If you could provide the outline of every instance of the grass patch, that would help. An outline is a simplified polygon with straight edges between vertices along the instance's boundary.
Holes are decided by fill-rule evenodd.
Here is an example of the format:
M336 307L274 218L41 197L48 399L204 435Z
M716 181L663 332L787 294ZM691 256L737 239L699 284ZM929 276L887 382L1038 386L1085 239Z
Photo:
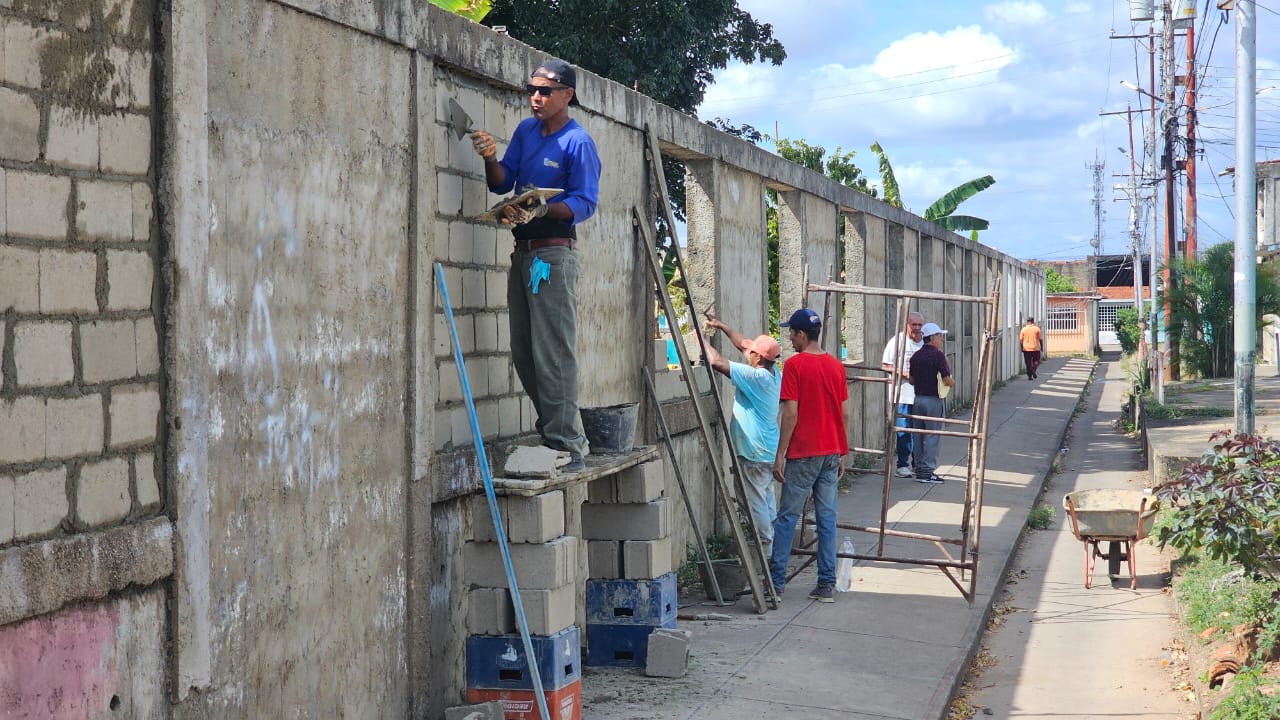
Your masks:
M1247 623L1263 626L1269 624L1274 606L1273 595L1280 589L1274 581L1250 578L1241 570L1207 558L1195 556L1184 556L1183 561L1188 563L1173 586L1181 611L1182 621L1193 633L1198 634L1211 628L1228 633L1237 625Z
M1144 403L1144 416L1149 419L1170 420L1199 417L1211 418L1224 417L1231 417L1235 414L1233 408L1212 406L1198 407L1182 407L1174 405L1157 403L1154 399L1148 398Z
M1044 530L1050 528L1054 521L1056 512L1054 507L1047 505L1039 505L1031 510L1028 514L1027 521L1027 525L1034 530Z

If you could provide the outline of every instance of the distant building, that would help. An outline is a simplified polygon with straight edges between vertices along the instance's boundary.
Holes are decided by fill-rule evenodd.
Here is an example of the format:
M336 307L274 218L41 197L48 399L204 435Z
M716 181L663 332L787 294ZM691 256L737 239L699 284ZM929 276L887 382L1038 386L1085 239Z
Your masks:
M1280 256L1280 159L1257 163L1255 168L1257 193L1257 240L1258 254L1260 262L1273 262Z
M1052 354L1093 354L1098 347L1098 302L1103 296L1093 292L1085 292L1051 293L1047 295L1047 315L1043 323L1046 351Z

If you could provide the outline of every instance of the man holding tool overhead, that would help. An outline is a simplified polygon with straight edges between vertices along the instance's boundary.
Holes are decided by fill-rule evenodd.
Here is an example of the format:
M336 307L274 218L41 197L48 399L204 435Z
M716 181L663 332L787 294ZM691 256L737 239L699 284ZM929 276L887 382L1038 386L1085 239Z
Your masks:
M576 285L580 270L576 226L593 215L598 201L601 164L593 139L568 113L568 106L577 104L575 71L567 62L551 59L535 69L527 86L532 114L517 126L502 160L498 161L496 141L482 129L471 133L474 150L484 159L486 182L493 193L522 192L526 187L561 188L565 191L544 203L533 200L522 206L509 206L503 209L504 221L512 226L514 241L507 291L513 364L538 416L535 424L546 446L570 452L572 461L561 470L567 472L582 471L589 449L579 416L576 347Z
M772 336L762 334L753 340L745 337L708 312L706 319L707 327L724 331L733 345L742 351L746 363L728 361L704 339L703 348L708 364L716 371L729 378L736 389L730 428L734 449L739 458L749 507L760 541L764 557L770 557L773 538L772 526L776 513L776 501L773 486L773 467L779 434L778 416L781 375L774 365L781 351L779 344Z

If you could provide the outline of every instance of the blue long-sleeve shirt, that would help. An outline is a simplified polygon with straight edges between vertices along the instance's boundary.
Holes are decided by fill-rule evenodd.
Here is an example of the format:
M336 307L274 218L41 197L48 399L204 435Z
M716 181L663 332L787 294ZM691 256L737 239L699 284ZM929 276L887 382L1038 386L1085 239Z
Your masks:
M512 228L516 238L524 240L548 237L576 237L573 227L594 215L598 203L601 163L593 140L584 128L572 119L557 132L544 137L541 133L542 125L538 119L529 116L518 125L500 164L504 171L504 182L488 189L500 194L523 189L531 185L538 187L563 188L564 192L552 198L548 202L563 202L574 212L572 221L555 220L546 217Z

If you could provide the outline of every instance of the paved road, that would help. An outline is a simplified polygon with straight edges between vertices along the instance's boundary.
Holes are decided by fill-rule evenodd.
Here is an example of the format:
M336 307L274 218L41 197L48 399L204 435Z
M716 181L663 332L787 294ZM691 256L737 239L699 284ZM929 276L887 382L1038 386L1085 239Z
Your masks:
M1100 364L1084 410L1068 436L1062 471L1050 478L1043 501L1058 509L1052 529L1028 533L1015 557L1008 581L996 599L996 616L1004 620L984 637L983 650L996 663L969 681L977 689L969 699L974 706L989 709L976 717L1017 718L1123 718L1180 719L1194 717L1195 708L1170 688L1176 682L1159 659L1177 632L1167 592L1168 560L1146 541L1138 545L1138 589L1130 590L1126 566L1120 579L1108 581L1105 558L1098 561L1090 591L1083 587L1083 544L1075 539L1060 505L1063 494L1074 490L1096 488L1143 488L1146 474L1137 442L1121 435L1113 425L1123 399L1124 375L1117 360Z

